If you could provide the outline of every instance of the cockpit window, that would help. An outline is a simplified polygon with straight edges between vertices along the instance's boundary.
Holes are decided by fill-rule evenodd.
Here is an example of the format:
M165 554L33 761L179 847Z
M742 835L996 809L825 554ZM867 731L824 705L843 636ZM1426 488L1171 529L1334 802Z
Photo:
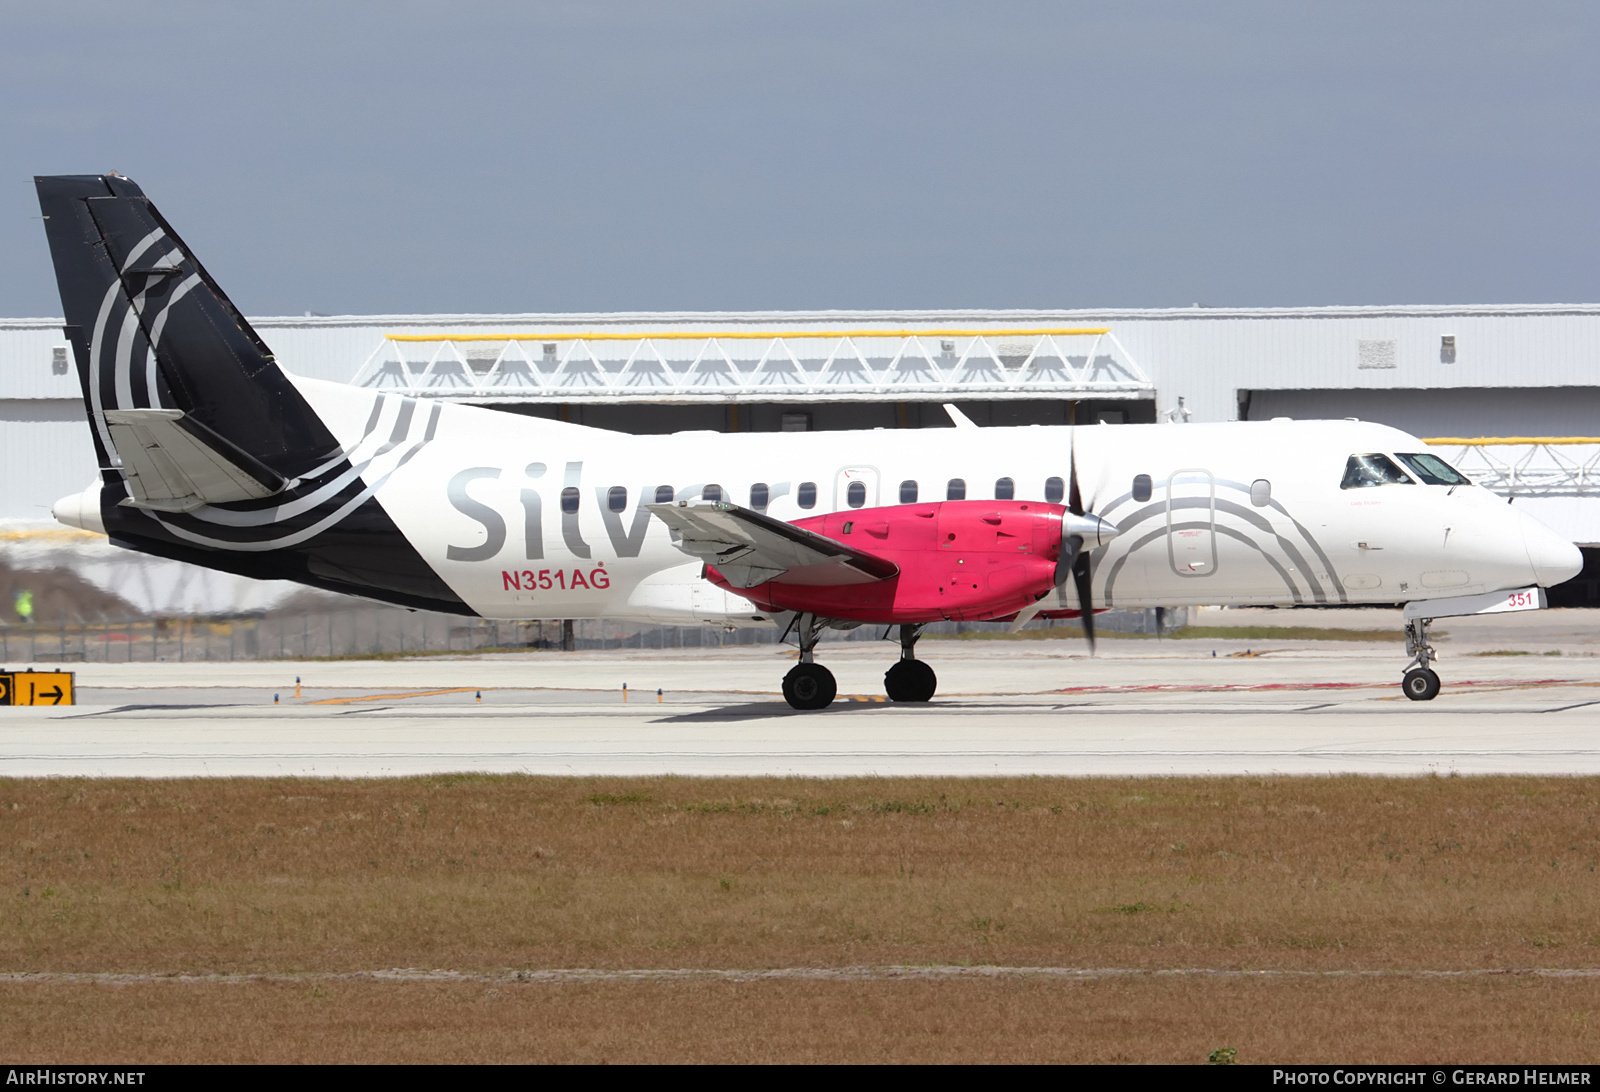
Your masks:
M1397 457L1425 484L1436 485L1460 485L1471 484L1467 478L1441 459L1430 453L1397 453Z
M1341 489L1367 488L1392 484L1415 484L1390 458L1382 454L1371 453L1350 455L1341 484Z

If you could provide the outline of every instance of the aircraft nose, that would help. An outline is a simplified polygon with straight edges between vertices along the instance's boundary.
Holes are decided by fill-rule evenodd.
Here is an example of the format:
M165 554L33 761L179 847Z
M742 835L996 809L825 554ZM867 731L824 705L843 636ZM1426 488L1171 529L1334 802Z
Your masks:
M1540 586L1548 588L1575 577L1582 570L1583 560L1579 548L1527 515L1522 513L1523 537L1536 582Z

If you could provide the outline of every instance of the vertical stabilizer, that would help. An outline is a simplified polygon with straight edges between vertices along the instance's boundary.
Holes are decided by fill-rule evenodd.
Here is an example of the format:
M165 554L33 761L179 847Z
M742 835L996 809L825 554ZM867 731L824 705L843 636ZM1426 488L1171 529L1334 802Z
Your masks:
M337 450L335 439L278 368L270 351L134 182L114 174L95 176L47 176L35 178L65 314L103 468L118 468L107 410L177 409L285 478L291 477Z
M401 399L386 452L396 451L386 472L375 470L373 451L355 463L274 360L274 356L136 184L120 175L42 176L35 180L99 461L101 487L57 505L63 519L76 526L101 527L122 546L250 576L280 578L414 606L467 613L464 605L389 518L376 494L392 471L433 440L440 409ZM374 395L373 422L378 420L384 396Z

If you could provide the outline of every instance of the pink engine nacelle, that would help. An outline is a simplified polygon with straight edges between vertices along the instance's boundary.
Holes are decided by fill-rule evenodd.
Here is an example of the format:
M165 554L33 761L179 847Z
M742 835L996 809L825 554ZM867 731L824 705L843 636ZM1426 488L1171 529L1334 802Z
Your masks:
M1030 501L974 501L970 500L853 510L794 521L796 526L894 563L901 569L894 577L866 583L811 585L786 581L781 577L750 588L734 588L713 566L705 574L713 583L749 599L766 612L800 611L843 620L897 624L958 620L993 620L1012 616L1053 588L1057 561L1062 545L1064 506Z

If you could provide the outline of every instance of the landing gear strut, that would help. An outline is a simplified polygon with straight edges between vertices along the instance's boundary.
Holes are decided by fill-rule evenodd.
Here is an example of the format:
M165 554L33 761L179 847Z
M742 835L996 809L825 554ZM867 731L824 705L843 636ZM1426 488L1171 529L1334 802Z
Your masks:
M915 658L914 647L920 635L921 625L900 625L901 658L884 674L885 691L892 702L928 702L935 693L937 682L935 673L926 663Z
M1440 691L1441 685L1439 677L1428 665L1436 659L1436 652L1428 642L1428 629L1433 619L1421 618L1406 622L1407 653L1412 656L1411 666L1404 672L1401 689L1407 698L1414 701L1432 700Z
M809 613L802 613L795 621L794 628L800 642L800 662L788 672L781 685L786 702L798 710L813 710L825 708L834 700L837 690L837 683L832 673L825 667L814 662L814 649L826 622Z

